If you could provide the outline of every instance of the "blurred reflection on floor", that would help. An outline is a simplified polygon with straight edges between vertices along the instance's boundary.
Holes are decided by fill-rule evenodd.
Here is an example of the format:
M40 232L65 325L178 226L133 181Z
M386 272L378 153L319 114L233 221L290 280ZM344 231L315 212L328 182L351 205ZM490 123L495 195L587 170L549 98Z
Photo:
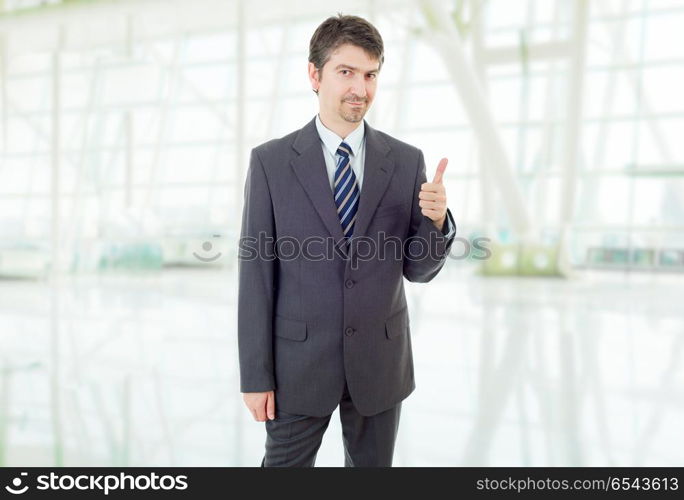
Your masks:
M684 460L684 307L684 281L681 276L613 273L584 274L571 281L551 279L478 278L450 263L430 285L407 284L418 389L404 403L395 460L398 466L490 465L495 466L677 466ZM69 279L53 294L46 283L0 280L0 465L226 466L259 464L263 450L264 426L251 420L238 393L235 324L235 274L215 270L175 270L144 276L109 276ZM318 466L342 465L341 430L336 411L318 456Z

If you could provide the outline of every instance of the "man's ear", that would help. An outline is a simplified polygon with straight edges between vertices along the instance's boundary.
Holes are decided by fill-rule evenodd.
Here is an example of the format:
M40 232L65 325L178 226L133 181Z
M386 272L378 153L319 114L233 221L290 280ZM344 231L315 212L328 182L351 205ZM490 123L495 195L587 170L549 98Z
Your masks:
M318 89L320 85L320 73L312 62L308 62L308 72L311 85L314 92L318 95Z

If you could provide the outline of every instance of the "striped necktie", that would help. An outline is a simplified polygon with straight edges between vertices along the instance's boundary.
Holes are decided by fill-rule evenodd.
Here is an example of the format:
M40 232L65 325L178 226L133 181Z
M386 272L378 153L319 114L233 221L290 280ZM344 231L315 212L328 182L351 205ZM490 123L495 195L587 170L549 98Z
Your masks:
M351 238L359 204L360 191L358 185L356 177L350 164L350 156L353 152L350 146L343 141L337 149L337 165L334 178L334 197L338 215L341 223L344 236Z

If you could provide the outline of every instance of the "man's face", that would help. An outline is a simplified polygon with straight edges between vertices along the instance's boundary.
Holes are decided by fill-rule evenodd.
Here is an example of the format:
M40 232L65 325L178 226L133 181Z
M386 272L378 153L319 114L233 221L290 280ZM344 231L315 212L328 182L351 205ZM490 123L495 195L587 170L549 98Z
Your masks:
M363 49L355 45L345 44L336 49L319 73L313 64L309 62L309 75L313 89L318 89L319 103L322 117L338 122L358 123L362 120L372 104L375 95L379 70L379 61L370 57Z

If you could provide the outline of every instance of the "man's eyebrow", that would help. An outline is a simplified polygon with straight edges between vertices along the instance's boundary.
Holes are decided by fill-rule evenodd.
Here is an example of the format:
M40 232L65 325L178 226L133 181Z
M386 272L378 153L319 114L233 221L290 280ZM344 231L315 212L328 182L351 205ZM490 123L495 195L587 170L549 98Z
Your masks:
M349 69L355 71L359 71L359 68L358 68L344 64L339 64L335 69L335 70L344 69ZM375 68L377 69L373 69L366 71L369 72L375 72L375 73L379 72L379 68Z

